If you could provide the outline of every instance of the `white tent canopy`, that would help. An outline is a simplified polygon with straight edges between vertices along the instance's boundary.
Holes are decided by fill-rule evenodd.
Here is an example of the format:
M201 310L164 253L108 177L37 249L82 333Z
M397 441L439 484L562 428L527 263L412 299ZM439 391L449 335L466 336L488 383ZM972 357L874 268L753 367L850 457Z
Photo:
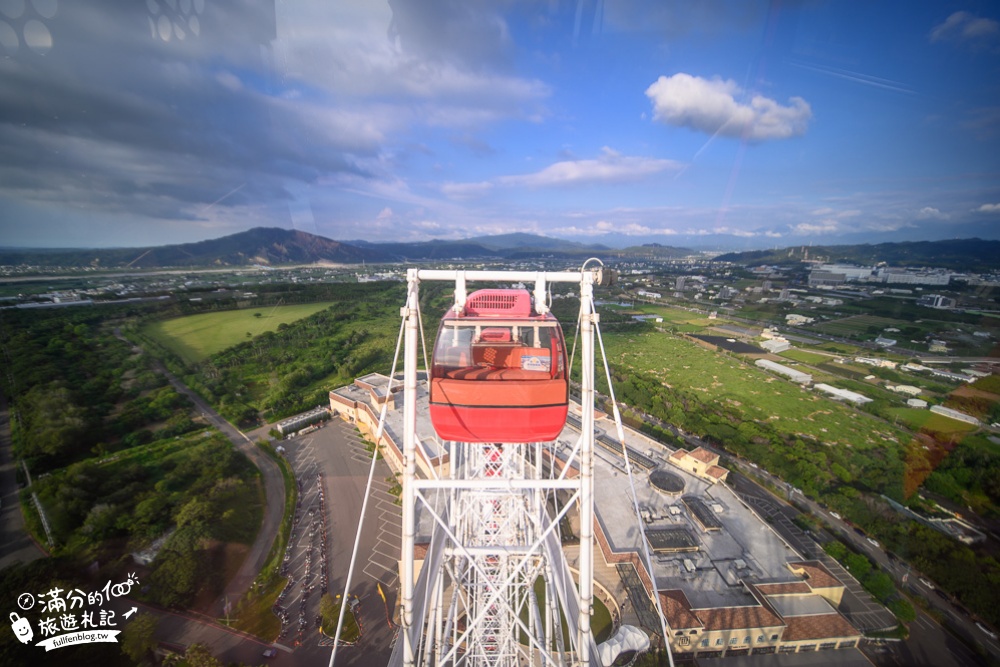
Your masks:
M647 650L650 646L650 642L646 633L636 627L628 625L622 625L613 637L600 644L597 648L601 664L607 666L612 664L622 652L629 651L641 652Z

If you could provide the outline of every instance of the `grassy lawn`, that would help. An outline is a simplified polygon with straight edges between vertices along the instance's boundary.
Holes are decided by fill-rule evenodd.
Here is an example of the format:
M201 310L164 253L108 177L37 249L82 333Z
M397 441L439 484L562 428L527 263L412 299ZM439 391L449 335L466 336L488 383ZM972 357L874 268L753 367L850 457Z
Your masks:
M215 353L268 331L274 331L282 324L287 324L309 316L330 306L332 302L315 303L206 313L152 323L142 331L179 356L186 364L195 364Z
M282 577L274 577L265 585L255 589L249 594L237 605L232 623L234 628L261 638L267 641L271 641L278 637L281 627L280 619L272 612L272 606L277 600L279 595L286 585L286 579Z
M837 336L856 336L862 334L867 334L870 327L876 327L880 332L887 328L901 328L910 324L907 322L870 315L858 315L815 324L813 328L821 332Z
M776 377L728 355L718 354L676 337L657 333L609 334L604 337L610 362L617 366L655 374L666 384L698 393L705 402L721 401L740 408L750 419L773 422L782 432L806 434L828 444L845 444L864 448L883 447L887 439L904 442L910 438L907 434L868 415Z
M818 354L799 349L793 348L780 353L780 356L796 361L812 365L827 363L833 358L828 355Z
M701 328L706 328L713 325L723 323L713 320L709 320L705 315L667 306L662 306L650 304L636 304L636 309L646 314L655 315L664 318L664 324L683 325L691 325Z
M974 431L978 428L972 424L923 409L905 408L893 408L888 411L898 418L901 423L916 431L935 432L946 434L956 433L963 434Z
M322 632L328 637L333 637L336 632L341 606L339 593L335 600L330 598L328 593L321 605L322 613ZM352 643L357 641L362 634L353 612L349 610L344 615L344 620L339 637L342 641Z

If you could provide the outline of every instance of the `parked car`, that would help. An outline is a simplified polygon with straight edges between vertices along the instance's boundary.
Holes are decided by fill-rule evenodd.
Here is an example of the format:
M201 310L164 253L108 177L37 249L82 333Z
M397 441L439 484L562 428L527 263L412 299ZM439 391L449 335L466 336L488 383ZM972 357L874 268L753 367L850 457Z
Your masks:
M840 520L842 518L840 514L834 511L831 511L830 514L833 518Z
M276 656L277 650L273 648L269 648L264 650L262 654L264 658L270 659Z
M880 545L878 541L870 537L867 537L866 540L873 546L877 548L881 546Z
M934 586L930 581L926 579L921 577L919 580L923 585L932 590L934 590Z

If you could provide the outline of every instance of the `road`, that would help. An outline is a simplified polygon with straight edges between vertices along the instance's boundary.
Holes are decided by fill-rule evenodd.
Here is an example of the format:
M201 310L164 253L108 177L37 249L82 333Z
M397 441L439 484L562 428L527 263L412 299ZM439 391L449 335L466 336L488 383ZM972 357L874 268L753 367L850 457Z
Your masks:
M911 571L907 564L888 556L882 549L871 544L843 521L833 516L823 507L764 470L751 468L741 461L742 470L759 477L780 488L785 488L790 499L824 521L830 530L857 551L865 554L892 577L897 586L906 586L909 593L920 595L949 620L949 628L945 628L932 617L917 607L918 618L910 626L910 636L906 641L889 643L883 651L870 656L880 665L924 665L935 667L981 665L986 663L966 644L980 643L994 656L1000 656L1000 646L979 629L971 619L946 600L941 598L920 582L919 573ZM775 521L774 526L798 549L802 539L789 532L805 535L792 523L792 531L780 521ZM847 613L850 620L863 629L869 616ZM733 485L738 490L753 482L743 475L735 475ZM800 511L782 500L787 509L781 513L789 518ZM860 589L855 592L855 599L864 603L871 598ZM815 554L821 552L810 537ZM826 564L835 563L828 556L823 558ZM754 484L756 488L769 495L762 487Z
M5 395L0 394L0 569L18 563L25 563L48 556L35 542L26 530L19 500L19 490L17 485L15 463L13 458L8 406Z
M152 364L155 370L163 375L177 391L190 399L199 414L228 438L237 449L248 457L261 473L265 494L264 514L257 536L237 574L231 579L223 593L213 606L211 613L221 617L227 599L234 603L246 593L265 563L285 512L285 496L284 481L278 464L268 456L244 434L221 416L197 394L175 377L157 360L153 359ZM114 334L137 350L142 350L123 336L117 328Z
M289 450L289 461L309 464L308 471L323 472L330 540L328 569L331 594L342 592L345 583L371 458L352 426L335 419L329 426L282 444ZM359 645L338 650L337 666L387 664L394 632L387 623L385 608L376 590L376 582L381 582L391 610L395 602L399 527L398 509L387 491L386 478L392 474L385 462L379 462L374 480L373 501L369 505L351 593L361 599L360 620L365 632ZM159 363L154 361L154 367L165 376L175 389L189 398L202 416L223 433L261 469L266 495L265 516L256 540L242 567L229 584L211 612L221 617L226 597L234 601L244 594L264 564L284 513L284 482L276 463ZM156 636L173 643L188 645L203 640L223 662L258 663L263 645L257 640L243 638L211 623L176 614L162 624ZM317 635L311 634L293 651L279 642L279 654L269 662L282 667L327 664L332 648L318 644Z

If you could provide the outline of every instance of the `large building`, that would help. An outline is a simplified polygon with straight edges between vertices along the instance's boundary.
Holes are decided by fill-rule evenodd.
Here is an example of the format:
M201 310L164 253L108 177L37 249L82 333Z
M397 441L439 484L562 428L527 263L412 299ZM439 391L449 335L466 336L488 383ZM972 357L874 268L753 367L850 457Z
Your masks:
M836 400L844 400L855 404L856 405L861 405L872 402L872 399L859 393L839 388L823 383L817 383L814 388L827 394Z
M956 304L956 299L940 295L933 294L931 295L923 295L917 299L917 304L923 306L939 309L948 309L955 308Z
M812 382L812 375L802 372L766 359L759 359L754 362L756 366L781 375L786 377L793 382L804 385L808 384Z
M330 413L354 424L367 437L374 439L384 405L387 419L378 442L387 461L394 470L402 471L402 399L396 401L396 395L402 391L402 380L397 378L390 384L388 376L374 373L355 380L354 384L329 391ZM449 451L438 441L425 409L417 419L418 445L417 466L425 476L432 477L447 466L449 459ZM427 403L426 374L419 372L423 381L418 384L418 400Z
M595 589L617 621L643 627L650 635L661 633L661 624L653 603L654 580L672 650L679 656L702 657L817 651L855 647L862 635L837 609L845 587L822 563L806 559L777 534L726 482L728 471L720 465L720 455L706 449L675 450L626 428L626 445L633 475L630 481L612 425L598 412L595 433L595 550ZM386 408L387 426L381 443L388 462L397 470L401 464L397 434L401 432L402 402L397 402L385 376L368 376L330 393L331 409L369 434L374 432L382 406ZM449 457L447 446L438 442L426 414L427 393L424 380L418 384L418 439L421 445L417 462L425 477L444 469ZM563 471L579 439L580 407L574 404L567 425L554 443L543 451L544 464ZM426 555L429 523L418 528L417 553ZM571 568L578 561L579 551L571 546L564 548ZM652 559L646 562L639 523L641 520ZM577 471L572 465L565 475L575 478ZM639 506L641 519L636 516L632 498Z

